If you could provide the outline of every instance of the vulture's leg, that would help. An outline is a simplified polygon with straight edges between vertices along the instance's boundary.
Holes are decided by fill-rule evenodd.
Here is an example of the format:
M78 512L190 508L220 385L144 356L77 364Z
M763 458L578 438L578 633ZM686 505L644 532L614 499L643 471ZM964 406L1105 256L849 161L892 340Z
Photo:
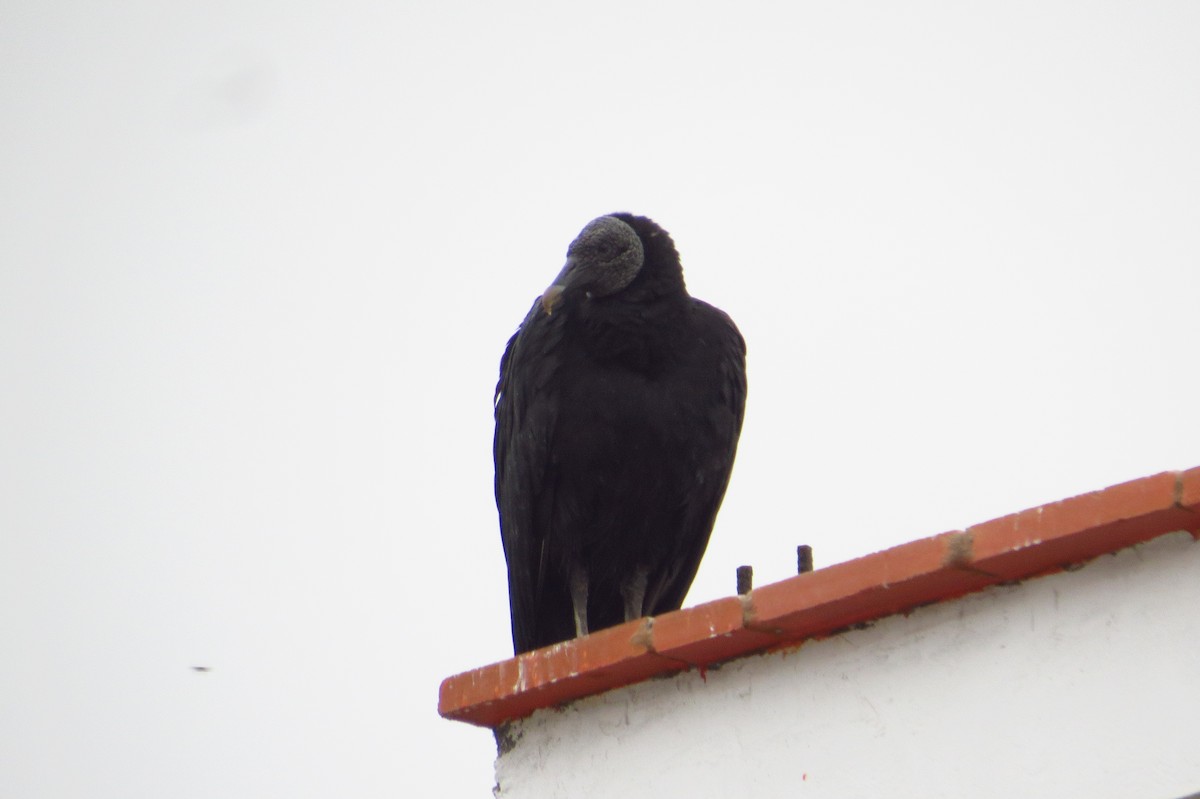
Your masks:
M643 567L638 567L631 578L622 586L622 593L624 601L625 621L629 621L641 618L644 614L644 602L647 585L647 569Z
M572 571L570 579L570 589L577 637L582 637L588 634L587 608L588 594L588 581L586 572L581 567L575 567Z

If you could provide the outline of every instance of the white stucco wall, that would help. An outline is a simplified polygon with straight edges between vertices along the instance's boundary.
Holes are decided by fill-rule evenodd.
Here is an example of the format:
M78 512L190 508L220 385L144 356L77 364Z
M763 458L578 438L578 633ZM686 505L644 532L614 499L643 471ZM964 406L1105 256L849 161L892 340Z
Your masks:
M695 671L618 690L561 709L540 711L509 729L516 744L497 761L498 795L506 799L678 797L1013 797L1177 799L1200 791L1200 746L1195 739L1200 708L1200 544L1182 532L1095 561L1079 570L992 589L792 650L735 661L708 673L706 683Z

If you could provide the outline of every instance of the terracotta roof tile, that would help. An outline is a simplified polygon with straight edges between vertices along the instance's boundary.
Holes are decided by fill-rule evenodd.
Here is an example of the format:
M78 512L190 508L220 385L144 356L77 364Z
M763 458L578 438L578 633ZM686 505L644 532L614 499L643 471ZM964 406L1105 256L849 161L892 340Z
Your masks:
M1200 466L1180 473L1177 504L1196 513L1200 514Z
M775 632L790 642L822 635L936 600L962 595L996 582L995 577L972 570L966 545L970 540L958 531L911 542L880 552L787 579L752 591L747 623L752 629Z
M662 615L652 620L651 639L653 649L664 656L683 662L689 666L701 666L729 659L745 652L764 649L779 642L777 636L750 629L745 625L744 597L730 597Z

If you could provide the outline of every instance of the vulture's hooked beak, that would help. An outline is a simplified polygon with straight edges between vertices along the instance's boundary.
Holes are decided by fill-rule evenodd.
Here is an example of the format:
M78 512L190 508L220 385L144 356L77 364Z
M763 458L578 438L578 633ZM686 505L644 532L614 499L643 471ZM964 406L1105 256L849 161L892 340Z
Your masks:
M550 315L560 302L570 280L570 274L575 264L573 259L568 258L563 268L541 297L541 304L546 314Z
M547 315L552 314L554 308L561 300L562 295L565 290L565 286L556 283L547 288L541 297L541 303L543 308Z

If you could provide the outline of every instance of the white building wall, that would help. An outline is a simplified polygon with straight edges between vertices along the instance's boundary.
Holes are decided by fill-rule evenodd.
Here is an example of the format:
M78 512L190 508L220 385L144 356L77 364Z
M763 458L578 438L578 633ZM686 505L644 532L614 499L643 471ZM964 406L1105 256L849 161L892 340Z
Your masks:
M498 796L508 799L679 797L904 797L1177 799L1200 791L1200 746L1195 739L1200 711L1200 544L1180 532L1098 560L1079 570L989 590L784 652L745 658L708 672L706 681L695 671L610 692L560 709L542 710L509 728L512 748L497 761Z

